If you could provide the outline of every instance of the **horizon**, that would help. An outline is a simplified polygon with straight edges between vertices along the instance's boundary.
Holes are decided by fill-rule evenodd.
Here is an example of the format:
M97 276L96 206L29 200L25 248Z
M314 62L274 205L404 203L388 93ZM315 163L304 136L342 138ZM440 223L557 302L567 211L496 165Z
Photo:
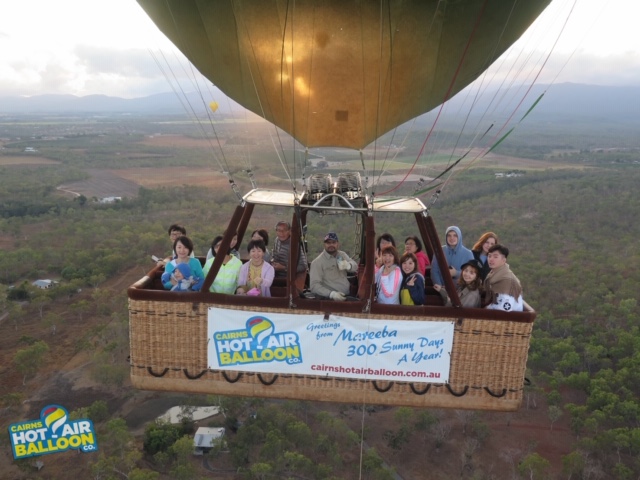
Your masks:
M28 0L13 4L4 11L0 24L0 47L6 53L0 61L0 96L30 96L47 94L102 95L124 98L137 98L167 91L169 85L160 68L163 63L179 76L186 77L185 60L180 54L173 56L175 48L158 30L139 5L131 0L114 0L108 4L94 4L76 0L67 0L63 7L40 0ZM497 81L509 73L499 72L498 63L514 62L513 56L529 56L525 66L530 70L517 75L536 79L527 83L582 83L606 86L640 85L640 40L635 33L635 20L640 12L640 4L631 0L616 0L606 3L595 0L554 0L521 38L490 68ZM114 24L118 26L118 35L113 35Z

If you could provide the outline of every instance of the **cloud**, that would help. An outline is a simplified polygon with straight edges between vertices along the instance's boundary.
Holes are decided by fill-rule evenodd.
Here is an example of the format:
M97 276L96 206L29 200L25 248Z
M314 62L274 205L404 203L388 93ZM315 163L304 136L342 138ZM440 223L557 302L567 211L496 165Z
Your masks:
M77 58L79 66L81 64L88 75L119 75L125 77L131 77L154 78L162 74L148 50L139 49L123 50L103 47L79 45L74 48L73 52Z
M559 55L553 55L548 62L540 83L549 83L555 79L559 82L569 82L598 85L621 86L637 86L640 82L640 55L636 52L631 51L618 54L603 56L580 51L571 56L567 54Z

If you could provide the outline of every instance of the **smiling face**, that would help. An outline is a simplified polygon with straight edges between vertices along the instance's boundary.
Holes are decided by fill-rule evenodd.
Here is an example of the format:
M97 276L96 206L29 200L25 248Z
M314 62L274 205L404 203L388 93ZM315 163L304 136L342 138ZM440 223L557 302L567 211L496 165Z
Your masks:
M446 241L447 245L451 247L455 247L458 243L459 239L458 238L458 234L453 230L449 230L446 234Z
M179 241L176 244L175 248L178 259L183 260L188 259L190 252L188 248Z
M478 274L475 268L474 268L470 266L466 266L462 272L462 277L467 284L471 283L476 280Z
M249 251L249 255L252 262L256 265L258 265L262 263L264 256L265 252L260 248L258 247L254 247Z
M488 253L489 249L497 243L495 238L491 237L490 237L485 240L485 241L482 246L482 251L484 255L488 255Z
M392 253L386 252L382 254L382 261L384 266L389 267L393 265L394 265L394 256Z
M412 258L407 258L402 264L402 269L404 273L409 274L413 272L416 268L415 262L414 262Z

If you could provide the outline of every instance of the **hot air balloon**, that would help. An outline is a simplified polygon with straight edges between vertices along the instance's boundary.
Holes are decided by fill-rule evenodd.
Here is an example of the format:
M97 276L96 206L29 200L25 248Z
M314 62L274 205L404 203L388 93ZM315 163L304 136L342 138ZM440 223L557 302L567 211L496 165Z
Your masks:
M215 101L211 101L209 104L209 107L211 111L215 113L218 109L219 108L219 104Z
M232 99L286 131L307 147L325 146L361 148L394 127L432 109L454 95L474 80L519 37L548 4L549 0L522 2L499 0L436 1L430 0L392 1L341 1L227 0L217 1L197 0L137 1L165 35L178 47L200 72Z
M295 271L290 268L285 284L272 286L270 298L225 295L208 292L224 258L217 255L201 291L177 294L163 292L157 268L129 288L132 385L145 389L377 404L512 411L522 402L527 354L535 311L505 312L461 307L453 280L445 268L442 276L453 307L443 307L441 297L428 290L424 306L382 305L374 302L375 214L385 211L413 216L428 254L446 264L433 220L423 202L417 197L382 198L369 195L357 172L346 172L335 179L323 174L310 177L303 192L254 188L240 199L219 249L227 251L233 231L242 239L256 206L291 208L292 245L302 244L309 212L353 215L359 218L359 268L350 279L355 302L334 302L305 296L296 287ZM518 2L498 0L435 1L429 0L367 2L350 0L286 2L282 0L137 0L154 22L205 77L238 103L268 120L307 147L330 146L360 149L393 128L441 104L474 80L524 32L549 2ZM289 265L297 265L299 249L290 248Z

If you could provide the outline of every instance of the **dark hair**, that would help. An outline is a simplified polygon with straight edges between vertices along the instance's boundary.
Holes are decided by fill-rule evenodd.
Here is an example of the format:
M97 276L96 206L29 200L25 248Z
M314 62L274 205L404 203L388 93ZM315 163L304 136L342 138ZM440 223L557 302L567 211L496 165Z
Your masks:
M396 245L395 241L392 235L388 233L383 233L377 238L376 245L376 249L380 251L380 245L382 240L389 242L395 247Z
M488 253L492 253L496 251L498 251L507 258L509 254L509 250L506 246L499 244L497 244L489 248Z
M193 243L189 238L183 235L179 237L174 241L173 248L174 252L176 251L176 247L179 242L189 250L189 255L192 253L194 248Z
M473 246L471 250L474 252L482 253L484 243L490 238L493 238L496 242L497 245L499 242L498 236L495 233L491 232L484 232L486 233L482 234L478 240Z
M182 235L186 236L187 234L186 229L182 226L178 224L173 224L169 227L168 232L168 234L171 235L172 231L178 231L182 233Z
M264 252L266 252L266 247L265 243L261 240L252 240L248 243L247 247L247 251L249 252L254 248L258 248L262 250Z
M417 252L421 252L422 250L422 244L420 240L419 240L417 236L409 236L405 239L405 243L409 240L413 240L415 243Z
M418 271L418 264L417 257L412 253L404 253L400 258L399 264L401 267L403 263L409 259L411 259L414 263L414 269L411 273ZM403 270L403 274L404 276L404 272Z
M263 239L265 246L265 248L268 244L269 240L269 236L268 232L264 229L257 229L252 232L251 236L253 237L256 233Z
M383 249L381 253L381 256L385 254L386 253L393 255L394 259L394 264L399 265L400 265L399 255L398 254L397 249L393 246L388 246ZM416 262L417 264L417 259Z
M481 271L479 270L477 265L472 262L469 262L462 266L460 274L457 281L458 285L462 288L466 287L470 290L480 290L483 284L481 276ZM467 283L463 278L462 271L468 267L470 267L476 270L476 278L472 283Z
M223 237L222 235L219 235L215 237L211 244L211 250L213 255L215 256L216 254L215 249L215 245L216 245L222 241ZM230 254L231 250L231 248L229 248L225 255L226 255Z

